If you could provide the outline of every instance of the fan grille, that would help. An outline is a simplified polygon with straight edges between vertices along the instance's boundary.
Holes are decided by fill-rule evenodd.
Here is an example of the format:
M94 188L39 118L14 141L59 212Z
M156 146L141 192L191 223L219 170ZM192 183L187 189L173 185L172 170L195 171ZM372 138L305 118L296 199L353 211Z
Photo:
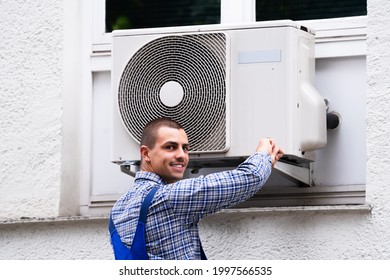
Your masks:
M162 117L167 117L175 120L183 126L187 133L191 147L191 152L210 152L227 151L227 111L226 72L226 33L208 33L206 34L171 35L158 38L146 44L135 53L126 65L120 80L118 92L118 102L120 114L127 131L139 144L143 128L149 121ZM167 105L162 101L161 88L169 82L179 83L182 89L182 94L177 104Z

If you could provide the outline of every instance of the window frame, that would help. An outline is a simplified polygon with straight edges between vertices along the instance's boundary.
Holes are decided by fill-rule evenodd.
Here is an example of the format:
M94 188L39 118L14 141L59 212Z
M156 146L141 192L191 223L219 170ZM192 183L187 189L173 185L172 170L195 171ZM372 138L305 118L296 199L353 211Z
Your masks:
M298 23L316 30L316 58L334 58L358 56L366 56L367 16L296 21ZM262 195L256 196L241 205L243 207L269 207L294 206L294 200L303 198L317 205L365 204L365 184L362 185L334 186L323 186L319 188L276 190L267 189L262 191ZM92 21L91 28L92 38L90 44L91 53L89 70L92 75L96 72L111 71L111 33L105 33L105 0L95 0L90 2L92 6ZM91 162L89 162L89 168L85 168L85 178L90 178L88 184L80 190L81 215L96 215L107 213L117 199L118 195L91 196L92 183L91 176ZM232 0L221 0L221 24L236 24L254 21L255 11L254 0L245 1L243 5L239 5L240 1ZM240 8L244 12L237 16L238 13L233 14L233 5L236 9ZM88 112L92 111L92 104L88 104ZM93 96L93 86L89 95ZM118 173L121 170L118 165ZM86 130L91 131L90 127Z
M304 26L308 26L316 31L316 58L358 56L366 56L367 16L358 16L354 17L322 19L295 21ZM110 66L108 56L110 56L111 48L111 33L105 33L105 0L96 0L92 1L92 56L92 71L110 71ZM255 0L247 0L242 2L233 0L221 0L221 24L236 24L255 21ZM101 57L106 57L105 62Z

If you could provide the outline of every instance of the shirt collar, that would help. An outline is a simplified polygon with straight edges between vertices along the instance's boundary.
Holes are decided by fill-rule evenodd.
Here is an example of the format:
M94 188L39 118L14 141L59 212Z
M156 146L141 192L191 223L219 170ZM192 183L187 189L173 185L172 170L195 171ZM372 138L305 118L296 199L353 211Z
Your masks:
M143 180L152 181L156 183L157 184L161 185L165 185L166 183L160 176L152 172L142 171L138 171L136 174L135 178L136 182L138 180L142 181Z

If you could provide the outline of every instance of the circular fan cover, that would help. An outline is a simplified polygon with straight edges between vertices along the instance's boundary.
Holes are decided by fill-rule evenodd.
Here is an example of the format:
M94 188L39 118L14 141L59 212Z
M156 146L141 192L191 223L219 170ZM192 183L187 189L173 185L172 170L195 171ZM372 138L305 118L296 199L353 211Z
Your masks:
M136 141L140 142L143 127L150 121L160 117L167 117L173 119L181 124L187 133L191 147L191 152L221 152L227 150L227 122L226 63L226 35L222 33L206 33L208 34L171 35L158 38L146 44L135 53L126 65L120 80L118 92L118 102L120 114L127 130Z

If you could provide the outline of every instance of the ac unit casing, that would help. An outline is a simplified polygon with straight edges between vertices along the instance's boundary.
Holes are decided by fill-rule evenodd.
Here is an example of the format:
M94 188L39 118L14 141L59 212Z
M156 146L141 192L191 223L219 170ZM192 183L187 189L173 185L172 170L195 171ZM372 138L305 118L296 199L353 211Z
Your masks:
M324 100L313 86L315 70L314 43L314 32L291 21L271 21L234 26L214 25L113 31L112 39L112 98L113 102L112 161L117 163L139 160L139 129L152 118L162 116L189 120L186 130L198 125L195 135L188 132L190 142L203 141L213 144L222 141L222 146L202 149L202 142L199 149L191 152L190 157L192 162L210 162L244 158L254 153L260 137L273 137L285 152L287 160L298 161L315 161L314 151L326 146L326 106ZM163 99L161 87L171 81L183 86L178 100L168 105ZM195 40L195 50L184 50L184 55L188 54L189 58L176 62L176 45L174 39L178 39L177 50L185 48L187 39ZM194 99L185 108L180 107L187 97ZM198 75L204 75L206 86L200 81L196 82ZM157 62L167 56L171 57L169 61ZM143 79L148 75L157 76L151 80ZM208 96L200 96L203 87ZM180 72L180 78L176 78L176 71ZM222 66L224 73L214 74L220 71ZM209 113L218 107L214 115ZM216 35L217 42L211 42ZM221 76L214 79L213 74ZM214 107L214 98L218 98ZM150 87L157 84L157 89ZM183 56L179 51L177 56ZM188 75L189 87L186 81ZM213 68L217 64L217 71ZM191 73L195 71L203 73Z

